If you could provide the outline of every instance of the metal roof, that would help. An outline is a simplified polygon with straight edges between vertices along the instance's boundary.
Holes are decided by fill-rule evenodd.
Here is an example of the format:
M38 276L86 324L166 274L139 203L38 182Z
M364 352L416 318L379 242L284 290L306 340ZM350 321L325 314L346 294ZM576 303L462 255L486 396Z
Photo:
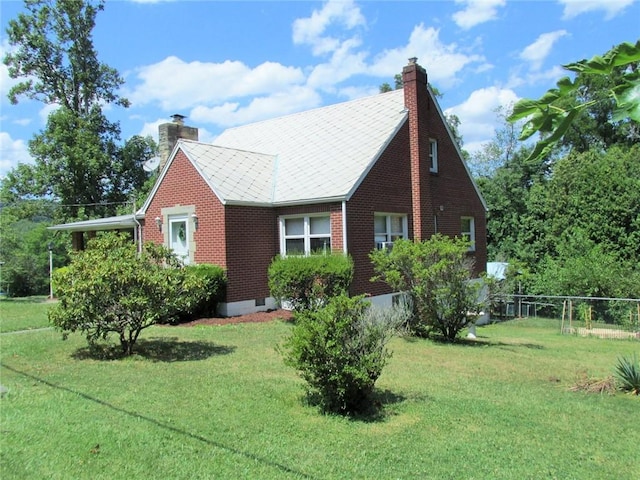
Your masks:
M61 231L98 231L124 229L128 229L135 228L138 224L138 220L143 219L145 215L137 214L127 214L118 216L80 221L70 223L55 225L47 228L50 230Z

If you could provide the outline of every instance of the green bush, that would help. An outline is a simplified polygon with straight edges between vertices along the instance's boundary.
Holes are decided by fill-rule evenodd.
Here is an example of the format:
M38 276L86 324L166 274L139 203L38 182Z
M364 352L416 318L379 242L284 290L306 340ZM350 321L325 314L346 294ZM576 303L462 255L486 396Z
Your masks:
M635 395L640 395L640 364L635 353L632 358L622 357L618 358L618 364L616 365L614 373L619 385L620 389Z
M323 308L307 310L296 313L296 324L282 349L286 364L299 370L302 377L307 383L309 396L326 412L343 413L356 413L366 411L369 407L374 385L391 354L385 347L407 318L407 311L400 307L384 309L373 307L362 296L351 298L341 295L329 300Z
M268 270L269 286L271 294L277 301L288 301L295 312L321 306L330 298L347 293L353 277L353 263L351 257L340 254L331 255L315 255L303 257L295 256L284 257L278 256L272 262Z
M180 300L186 284L190 288L202 288L203 282L194 277L185 283L186 272L166 248L150 243L145 245L142 253L138 253L136 246L127 235L105 234L88 243L87 250L74 253L70 266L55 271L54 284L59 302L49 310L49 319L55 327L63 332L63 339L71 332L80 331L84 333L90 345L94 345L98 340L106 340L112 332L118 335L123 353L130 355L141 331L157 323L163 322L175 316L181 307Z
M224 271L221 267L210 264L199 264L184 267L185 280L179 300L177 316L171 319L172 324L215 315L218 302L224 298L226 283L226 276Z
M470 281L473 263L468 254L468 242L463 239L451 238L436 234L428 240L420 242L401 240L395 242L392 250L374 250L370 255L376 274L372 280L385 282L397 292L406 292L409 297L413 313L409 326L413 334L425 336L436 330L446 341L453 341L462 329L473 323L482 307L478 300L480 283Z

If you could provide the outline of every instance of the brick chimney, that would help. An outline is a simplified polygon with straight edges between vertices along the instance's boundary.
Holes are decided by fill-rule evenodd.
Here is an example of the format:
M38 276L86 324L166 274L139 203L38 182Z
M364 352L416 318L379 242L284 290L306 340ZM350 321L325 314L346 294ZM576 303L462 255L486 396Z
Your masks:
M159 170L162 170L179 138L198 141L198 130L197 128L184 125L185 116L178 114L174 114L172 117L172 122L166 123L159 125L159 149L160 163Z
M427 74L424 68L417 63L417 57L409 58L409 64L403 68L402 74L405 106L408 110L409 122L410 155L412 202L412 213L413 235L414 239L421 240L428 238L432 233L434 229L431 225L433 208L432 209L431 193L428 187L430 175L429 170L429 129L427 113L430 107L430 97L427 85Z

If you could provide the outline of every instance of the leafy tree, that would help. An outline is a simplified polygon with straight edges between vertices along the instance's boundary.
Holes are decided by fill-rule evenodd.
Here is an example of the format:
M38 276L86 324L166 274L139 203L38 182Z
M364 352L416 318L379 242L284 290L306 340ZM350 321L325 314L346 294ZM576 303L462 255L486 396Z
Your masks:
M431 239L420 242L405 240L395 241L392 251L374 250L370 255L376 274L372 281L383 281L396 291L405 292L410 298L414 315L409 326L415 335L428 335L433 329L448 341L453 341L461 330L475 321L476 315L472 312L480 312L477 284L471 283L472 261L467 255L469 245L467 241L459 238L452 239L436 233Z
M27 0L25 4L27 12L10 21L7 30L9 43L16 48L4 57L10 77L22 80L10 89L8 97L15 104L21 96L59 107L49 116L46 128L30 142L29 149L35 160L35 165L22 165L12 171L3 182L2 188L18 199L39 197L57 199L64 207L59 212L62 220L108 215L116 212L115 204L127 201L134 191L142 187L149 175L141 169L142 163L153 155L155 147L152 142L133 137L123 148L118 145L120 132L119 125L108 121L102 111L103 105L112 104L128 107L129 101L115 93L124 82L115 69L99 62L92 38L96 14L104 8L104 2L72 0Z
M374 386L391 354L386 347L406 319L406 311L399 307L384 309L373 307L361 296L352 298L341 295L329 300L325 307L314 310L306 310L296 314L296 323L289 338L285 341L282 350L286 364L299 370L302 377L307 383L310 396L325 411L344 414L361 413L370 409Z
M136 246L128 236L109 233L92 240L85 251L75 252L70 265L55 271L54 284L59 302L49 310L49 319L55 327L63 332L63 339L71 332L82 331L91 346L100 340L105 340L113 333L117 334L124 354L129 355L133 353L133 348L142 330L160 322L168 322L180 312L182 292L204 288L204 279L196 275L187 276L176 258L164 247L150 243L145 245L142 254L138 254Z
M4 59L10 78L24 78L9 90L8 98L15 104L21 96L51 104L59 105L76 114L88 114L95 105L115 103L127 107L129 102L115 93L124 82L116 70L99 62L92 38L96 14L104 8L104 1L58 0L25 0L26 13L19 14L17 19L9 21L7 31L9 44L18 48L6 55Z
M538 131L543 137L531 152L531 157L546 157L566 134L579 116L582 111L612 99L615 104L610 116L605 114L607 121L618 122L625 119L631 119L636 124L633 128L637 139L637 123L640 122L640 72L638 68L640 61L640 40L634 44L626 42L613 48L602 56L596 56L589 60L584 60L562 66L567 70L581 75L573 81L568 77L564 77L557 82L557 88L550 89L538 100L524 99L517 102L509 119L511 121L527 119L521 131L520 140L526 140ZM607 93L603 96L596 88L592 96L580 97L592 77L608 77L616 82L612 85L608 85ZM599 118L593 118L596 123Z

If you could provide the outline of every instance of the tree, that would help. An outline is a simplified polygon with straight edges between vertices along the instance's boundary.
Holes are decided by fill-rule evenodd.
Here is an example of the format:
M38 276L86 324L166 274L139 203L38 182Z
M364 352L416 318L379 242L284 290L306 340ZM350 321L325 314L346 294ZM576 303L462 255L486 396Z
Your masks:
M635 122L640 122L640 72L638 68L640 61L640 40L634 44L626 42L615 47L602 56L596 56L589 60L583 60L562 66L567 70L583 75L574 81L565 76L557 82L557 88L550 89L538 100L524 99L517 102L509 119L511 121L526 119L521 132L520 139L525 140L538 132L542 135L531 154L531 158L545 157L552 151L574 123L582 111L609 99L613 99L615 105L607 121L617 122L626 119L630 119ZM598 76L610 77L615 80L615 84L608 87L606 96L593 96L589 98L580 98L580 88L585 85L586 79ZM577 102L566 102L574 97ZM637 142L637 124L634 128Z
M82 331L91 346L100 340L106 340L112 332L118 335L123 354L129 355L133 353L133 348L142 330L161 322L167 322L177 315L183 306L182 294L203 288L204 280L196 275L187 276L184 269L179 267L179 262L165 247L149 243L145 245L142 254L138 254L136 246L127 235L105 234L88 243L87 250L75 253L69 266L57 270L54 277L54 283L59 302L49 310L49 319L55 327L63 332L63 339L71 332Z
M451 239L440 234L436 234L428 240L419 242L406 240L395 241L392 251L374 250L370 255L376 274L371 281L383 281L397 292L405 292L409 295L414 315L410 325L414 335L427 335L433 330L437 332L447 341L453 341L461 330L475 321L476 315L481 309L479 301L477 284L471 282L472 262L467 255L469 246L466 240L458 238Z
M132 139L122 147L118 145L120 130L118 123L109 122L103 113L102 107L108 103L128 107L128 100L118 95L117 90L124 83L117 71L99 62L92 40L96 14L104 8L104 2L72 0L28 0L26 4L27 12L10 21L7 30L9 43L18 48L5 56L4 61L11 77L25 79L10 89L8 96L14 104L22 96L59 107L49 116L46 128L32 139L29 145L30 152L35 160L35 165L22 165L12 171L3 182L2 188L16 199L40 197L57 199L64 207L59 212L61 220L109 215L117 212L116 204L128 201L135 191L143 186L149 175L141 169L142 163L155 154L155 145L149 140Z
M7 30L9 44L18 48L4 56L10 78L25 78L10 89L8 96L14 105L21 96L51 104L59 105L76 114L88 114L92 107L101 103L128 106L129 102L115 93L124 82L116 70L100 63L92 41L92 31L95 25L96 14L104 8L104 1L58 0L25 0L25 6L28 12L19 14L17 20L10 20Z

